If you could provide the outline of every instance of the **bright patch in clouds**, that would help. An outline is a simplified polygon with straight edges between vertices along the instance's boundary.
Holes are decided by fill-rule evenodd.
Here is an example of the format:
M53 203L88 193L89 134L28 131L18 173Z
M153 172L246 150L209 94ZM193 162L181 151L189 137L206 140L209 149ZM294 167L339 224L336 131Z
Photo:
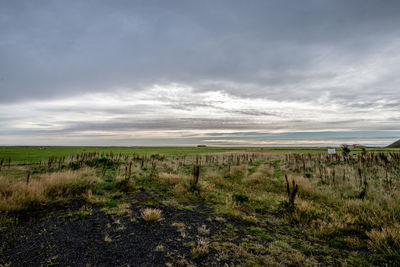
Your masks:
M323 99L316 99L312 102L288 101L271 100L263 97L251 98L235 96L223 91L196 91L192 87L180 84L169 84L167 85L155 85L147 90L131 91L125 88L116 90L112 93L92 93L58 100L32 101L0 106L0 115L7 120L6 127L2 128L1 134L13 142L20 144L67 144L71 143L100 145L106 143L117 145L194 145L198 143L204 143L212 145L324 145L337 145L347 140L317 139L291 139L279 138L279 133L296 132L312 132L345 131L352 127L359 132L377 128L384 118L400 116L400 112L391 110L379 113L367 108L351 108L335 103L324 103ZM388 140L363 139L365 141L380 144ZM256 139L249 139L247 133L261 133ZM212 138L213 134L218 134L218 139ZM11 115L8 110L14 111ZM232 139L223 139L228 136Z

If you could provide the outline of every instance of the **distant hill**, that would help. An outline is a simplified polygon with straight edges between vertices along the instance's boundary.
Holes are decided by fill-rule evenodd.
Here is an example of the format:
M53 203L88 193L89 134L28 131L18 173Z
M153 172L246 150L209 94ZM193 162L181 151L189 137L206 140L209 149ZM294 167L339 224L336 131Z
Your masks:
M397 140L397 141L386 147L389 148L400 148L400 140Z

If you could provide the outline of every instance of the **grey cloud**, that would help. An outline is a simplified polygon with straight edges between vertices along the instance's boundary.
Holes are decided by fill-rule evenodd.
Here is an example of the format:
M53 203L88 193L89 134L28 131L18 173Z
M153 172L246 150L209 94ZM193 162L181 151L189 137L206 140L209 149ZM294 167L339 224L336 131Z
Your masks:
M38 108L37 111L47 113L56 113L60 114L64 112L67 113L95 114L118 115L123 116L129 114L142 115L150 111L155 109L146 105L133 105L131 106L126 106L122 108L115 107L109 108L111 107L96 107L86 106L62 107L64 106L58 107L48 107Z
M265 112L257 110L251 109L245 109L241 110L233 110L232 113L240 114L244 115L259 116L279 116L278 113L274 112Z
M219 119L195 118L183 118L173 119L169 118L163 119L143 120L137 119L133 121L127 118L126 120L115 120L98 123L89 122L81 123L77 123L65 124L68 126L62 131L70 132L90 130L102 130L100 131L111 130L121 131L128 130L177 130L175 129L186 130L219 129L249 129L249 127L260 127L251 122L241 122L233 118Z
M204 103L188 103L182 102L184 103L179 103L169 104L168 106L174 109L179 110L192 110L196 108L210 108L235 115L239 114L239 115L260 116L282 116L277 112L268 112L252 109L228 109L219 107L217 103L208 104Z
M357 128L359 130L364 130L369 131L374 130L375 125L364 126L363 121L357 120L347 120L328 122L296 120L268 123L261 123L253 120L241 121L231 117L220 119L196 118L183 118L175 119L171 118L159 119L142 119L122 118L97 122L88 121L82 122L71 122L65 121L62 128L45 128L3 129L0 131L0 135L65 135L67 136L73 134L81 135L88 131L111 132L153 131L161 131L179 130L183 131L188 130L206 130L215 131L228 129L245 131L254 130L258 130L262 131L266 129L270 131L279 130L289 127L302 131L320 131L321 128L328 128L337 124L343 127L349 126ZM399 130L393 125L389 124L381 127L381 130ZM253 133L253 138L257 137ZM242 134L247 135L247 133Z
M168 106L174 109L179 110L192 110L196 108L206 108L204 107L213 108L217 108L214 104L210 104L193 102L177 102L169 104L168 105Z
M307 88L310 82L329 80L339 76L341 71L335 67L360 62L372 53L381 53L381 48L393 41L393 36L398 36L400 3L396 1L375 1L371 0L347 1L251 1L144 1L1 1L0 6L0 82L1 102L18 101L29 98L53 98L89 92L113 90L117 87L127 87L133 90L142 90L151 84L177 82L193 85L200 90L221 90L220 85L202 86L207 81L225 81L236 83L238 86L226 86L225 90L235 94L250 96L266 96L277 99L308 99L328 90L334 96L336 91L351 92L350 97L361 93L360 88L318 88L314 90ZM393 93L393 84L381 79L378 89ZM246 84L254 84L250 91L243 88ZM340 65L330 65L332 60ZM324 66L325 71L315 71ZM377 92L375 87L369 95Z

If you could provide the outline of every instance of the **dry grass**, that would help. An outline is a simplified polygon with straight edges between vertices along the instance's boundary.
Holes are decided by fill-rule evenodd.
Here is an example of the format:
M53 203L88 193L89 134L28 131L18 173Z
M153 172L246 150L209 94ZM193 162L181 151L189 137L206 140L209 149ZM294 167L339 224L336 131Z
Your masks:
M131 211L130 206L132 206L128 203L121 203L116 206L118 207L106 207L101 210L108 214L113 215L121 216L122 215L129 215Z
M395 258L400 259L400 224L396 224L391 227L383 227L382 230L373 230L367 234L370 239L368 243L371 249L381 254L385 255L389 258Z
M71 198L75 197L90 198L94 187L99 180L95 175L93 171L89 169L85 169L77 171L67 171L45 174L35 177L28 184L24 181L15 182L13 183L6 180L0 182L0 211L6 211L23 209L34 203L43 202L48 202Z
M197 228L199 234L202 235L209 235L210 233L210 229L207 229L206 225L203 225Z
M173 187L172 191L174 195L174 196L178 197L186 193L187 191L187 189L181 184L177 184Z
M232 182L232 180L237 181L241 181L246 175L247 177L248 168L249 167L245 165L243 166L235 166L231 167L231 168L227 176Z
M145 221L149 223L154 222L160 221L162 218L162 211L159 209L145 208L141 213L141 215L144 220Z
M159 172L159 182L162 184L168 184L173 185L184 182L185 181L189 181L190 179L191 178L185 175L180 175L172 173L161 172L160 174Z
M111 238L107 233L104 238L104 241L107 242L112 242L112 239Z

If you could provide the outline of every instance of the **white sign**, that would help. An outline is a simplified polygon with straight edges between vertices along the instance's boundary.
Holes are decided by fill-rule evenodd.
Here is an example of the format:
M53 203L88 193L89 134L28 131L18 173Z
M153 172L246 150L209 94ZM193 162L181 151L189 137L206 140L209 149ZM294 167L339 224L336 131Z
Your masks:
M328 149L328 154L336 154L336 150L334 149Z

